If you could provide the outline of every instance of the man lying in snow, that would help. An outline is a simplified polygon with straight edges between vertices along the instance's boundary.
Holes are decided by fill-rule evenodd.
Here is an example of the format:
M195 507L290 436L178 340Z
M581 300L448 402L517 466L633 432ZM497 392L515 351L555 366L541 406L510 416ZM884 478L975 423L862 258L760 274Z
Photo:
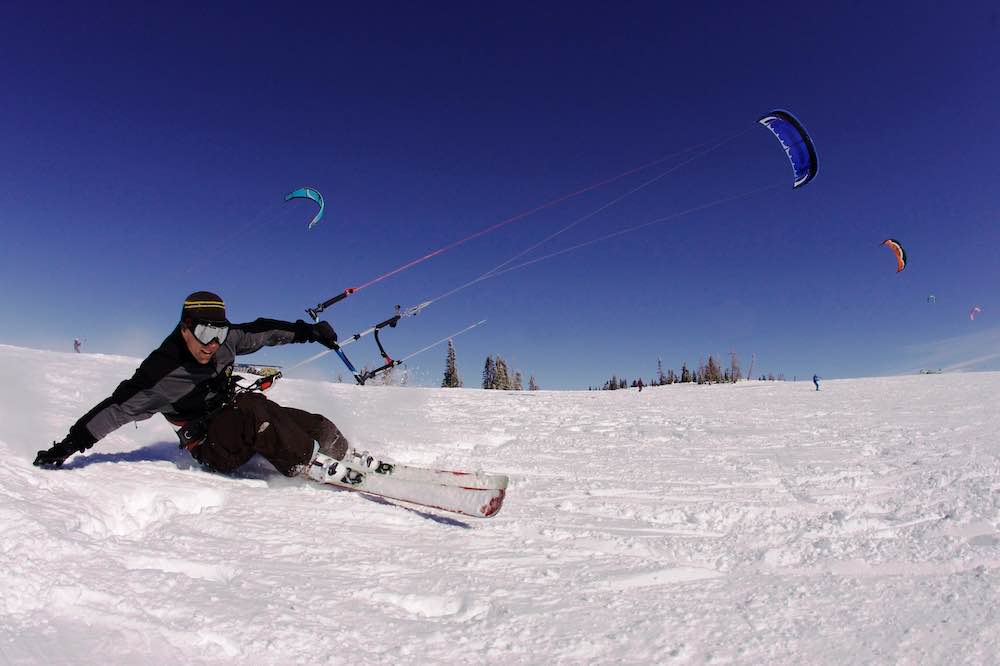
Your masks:
M99 403L72 426L67 436L47 450L37 452L35 466L58 467L73 453L84 451L122 425L161 414L180 429L181 443L203 466L222 472L233 471L259 453L284 475L293 476L313 467L311 463L322 455L322 465L345 458L349 444L335 424L323 416L280 405L253 391L234 394L233 364L236 356L255 352L265 346L317 341L329 348L336 348L337 335L329 323L308 324L302 320L290 322L261 318L247 324L229 324L223 300L211 291L194 292L184 301L179 323L166 339L142 363L131 378L122 382L110 397Z

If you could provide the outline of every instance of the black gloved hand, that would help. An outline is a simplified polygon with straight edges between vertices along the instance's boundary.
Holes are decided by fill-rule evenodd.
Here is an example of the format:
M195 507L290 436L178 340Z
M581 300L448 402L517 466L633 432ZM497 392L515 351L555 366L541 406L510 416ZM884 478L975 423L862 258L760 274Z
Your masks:
M79 451L83 451L86 447L77 444L73 439L72 435L68 435L63 441L58 443L54 442L52 447L47 450L41 450L37 452L36 458L33 463L35 466L56 467L61 467L64 461L72 454Z
M335 349L339 346L337 344L338 337L335 331L329 323L324 321L311 325L310 336L310 342L318 342L330 349Z

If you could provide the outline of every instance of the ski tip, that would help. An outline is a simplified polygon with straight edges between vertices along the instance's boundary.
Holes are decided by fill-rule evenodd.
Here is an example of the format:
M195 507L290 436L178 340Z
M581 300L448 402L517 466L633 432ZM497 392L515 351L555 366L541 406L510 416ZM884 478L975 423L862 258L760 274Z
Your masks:
M505 495L505 489L499 489L499 492L495 495L485 504L480 509L480 514L484 517L488 518L498 513L502 506Z

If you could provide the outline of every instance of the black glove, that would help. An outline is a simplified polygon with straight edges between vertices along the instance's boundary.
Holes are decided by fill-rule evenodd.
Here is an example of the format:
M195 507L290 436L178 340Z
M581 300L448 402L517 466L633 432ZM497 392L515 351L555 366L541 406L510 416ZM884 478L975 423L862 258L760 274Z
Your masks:
M309 342L318 342L330 349L334 349L338 348L337 342L338 337L335 331L329 323L324 321L314 324L310 327Z
M311 324L299 319L294 324L294 335L293 342L299 343L306 342L318 342L331 349L337 349L337 334L329 323L324 321L315 324Z
M36 458L33 463L35 466L56 467L61 467L63 463L68 457L74 453L82 451L87 447L79 444L73 439L72 435L68 435L62 442L56 443L48 450L41 450L37 452Z

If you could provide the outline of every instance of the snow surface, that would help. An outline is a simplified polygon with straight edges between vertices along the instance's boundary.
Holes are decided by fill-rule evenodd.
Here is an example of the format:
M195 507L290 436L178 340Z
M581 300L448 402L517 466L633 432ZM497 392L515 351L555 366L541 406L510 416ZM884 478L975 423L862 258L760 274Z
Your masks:
M34 452L64 435L69 425L132 373L138 358L68 354L0 346L0 662L15 664L112 663L394 664L995 663L1000 652L998 448L1000 373L952 374L824 381L820 393L808 382L749 382L723 386L675 386L611 392L514 392L350 386L289 379L278 381L269 396L282 403L325 413L358 445L402 461L510 473L506 506L494 519L475 520L408 507L276 474L265 461L253 462L236 478L205 473L176 448L174 433L161 418L122 428L57 472L31 467Z

